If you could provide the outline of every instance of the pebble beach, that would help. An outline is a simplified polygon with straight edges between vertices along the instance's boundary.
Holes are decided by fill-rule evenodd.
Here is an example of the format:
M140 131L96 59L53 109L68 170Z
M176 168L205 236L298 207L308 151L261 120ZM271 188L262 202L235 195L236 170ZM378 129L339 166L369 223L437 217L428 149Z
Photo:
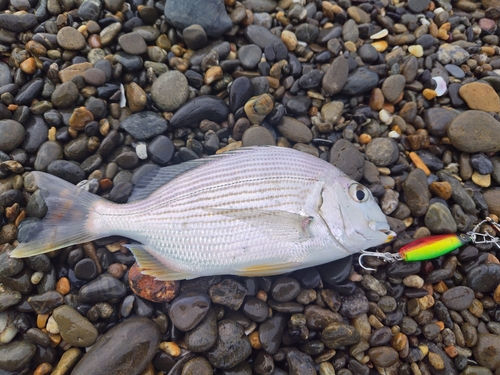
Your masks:
M324 159L369 188L398 238L374 250L394 253L413 240L439 234L467 233L487 217L500 218L500 0L337 0L165 0L0 0L0 374L66 375L132 374L151 375L316 375L500 375L500 244L471 242L446 255L426 261L385 263L379 259L364 257L363 264L375 271L361 268L357 254L328 264L271 277L214 276L166 283L142 274L122 237L106 238L20 260L8 257L18 243L26 241L48 209L30 171L45 171L116 203L126 203L134 187L153 165L168 166L247 146L271 145L289 147ZM477 228L478 232L500 235L485 222Z

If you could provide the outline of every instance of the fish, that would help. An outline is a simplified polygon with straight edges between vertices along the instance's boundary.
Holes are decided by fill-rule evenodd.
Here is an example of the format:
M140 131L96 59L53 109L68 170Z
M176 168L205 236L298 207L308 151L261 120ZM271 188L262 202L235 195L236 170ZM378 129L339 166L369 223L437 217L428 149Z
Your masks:
M396 235L390 228L386 218L368 188L350 178L330 163L314 156L290 148L271 146L242 148L166 167L153 167L136 184L127 203L120 204L109 201L48 173L32 172L47 207L47 215L28 233L28 241L19 244L10 255L15 258L28 257L110 236L121 236L132 240L126 246L134 255L143 274L153 276L159 280L179 280L215 275L264 276L286 273L336 260L392 240Z

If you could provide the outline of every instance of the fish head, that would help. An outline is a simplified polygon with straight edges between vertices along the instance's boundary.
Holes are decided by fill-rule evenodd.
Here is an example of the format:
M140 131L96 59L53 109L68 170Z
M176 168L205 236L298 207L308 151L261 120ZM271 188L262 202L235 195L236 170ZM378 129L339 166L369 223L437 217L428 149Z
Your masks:
M368 188L346 176L336 176L336 178L326 182L321 194L322 198L319 213L325 222L330 232L343 247L348 251L353 253L391 241L396 235L390 228L386 218Z

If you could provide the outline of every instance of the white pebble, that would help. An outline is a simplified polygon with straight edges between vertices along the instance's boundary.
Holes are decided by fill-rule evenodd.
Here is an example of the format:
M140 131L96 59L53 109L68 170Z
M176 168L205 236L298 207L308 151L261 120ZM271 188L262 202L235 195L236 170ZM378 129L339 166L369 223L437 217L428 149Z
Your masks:
M120 90L121 94L120 101L120 108L124 108L126 106L126 102L125 89L123 85L124 84L120 84Z
M53 317L54 316L50 316L46 324L46 327L45 327L49 333L56 334L60 333L60 331L57 323Z
M44 273L42 272L36 271L38 272L34 272L31 277L31 283L35 285L37 285L42 279L44 275Z
M148 155L147 154L147 147L145 143L141 142L142 143L137 144L136 149L136 153L139 158L139 159L143 160L147 159Z
M422 25L426 25L429 26L430 24L430 23L426 18L422 18L421 17L420 22Z
M393 117L387 110L383 109L379 111L379 118L384 124L389 125L393 122Z
M444 10L442 7L439 7L434 10L435 15L437 15L445 11Z
M400 138L400 134L396 131L392 130L394 131L390 131L388 135L390 139L391 138L394 139L398 139Z
M438 76L432 78L436 83L436 87L434 91L435 91L438 97L439 97L443 95L447 92L447 86L445 81L442 77Z
M381 39L388 35L388 31L387 29L383 29L378 32L370 36L370 39L374 40L379 39Z

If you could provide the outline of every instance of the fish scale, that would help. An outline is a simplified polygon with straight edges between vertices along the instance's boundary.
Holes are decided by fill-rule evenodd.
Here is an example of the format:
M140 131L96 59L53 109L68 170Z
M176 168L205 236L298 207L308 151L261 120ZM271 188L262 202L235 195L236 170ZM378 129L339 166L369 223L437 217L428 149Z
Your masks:
M331 261L382 243L388 239L388 225L385 217L367 189L344 174L328 162L299 151L278 147L258 147L239 150L170 167L154 169L137 184L128 204L116 204L81 190L53 176L38 172L33 173L37 184L47 197L48 215L41 221L41 228L30 242L21 244L14 252L13 256L29 256L82 242L112 235L127 237L140 243L128 245L145 273L161 279L176 279L219 274L230 274L255 276L282 273ZM86 217L84 225L71 218ZM61 207L68 208L61 214Z

